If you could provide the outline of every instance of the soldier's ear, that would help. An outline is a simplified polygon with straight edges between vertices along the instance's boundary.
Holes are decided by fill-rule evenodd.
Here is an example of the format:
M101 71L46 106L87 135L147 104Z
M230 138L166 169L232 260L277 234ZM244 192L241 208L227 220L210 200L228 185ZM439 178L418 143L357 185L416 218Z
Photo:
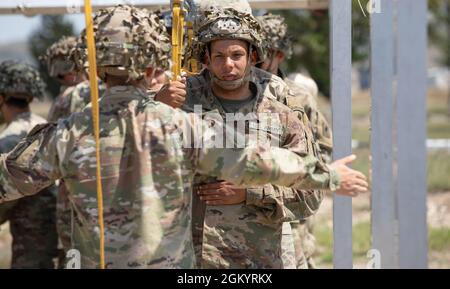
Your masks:
M150 77L153 78L154 76L155 69L154 71L153 67L150 66L146 68L145 73L146 77Z
M203 64L207 66L209 66L211 62L211 58L210 60L211 56L210 50L211 49L207 48L203 57Z
M251 53L251 63L252 65L256 65L256 64L258 61L258 54L256 50L252 50Z
M280 63L284 61L285 60L285 56L284 52L280 51L277 51L276 56L277 60L278 59Z

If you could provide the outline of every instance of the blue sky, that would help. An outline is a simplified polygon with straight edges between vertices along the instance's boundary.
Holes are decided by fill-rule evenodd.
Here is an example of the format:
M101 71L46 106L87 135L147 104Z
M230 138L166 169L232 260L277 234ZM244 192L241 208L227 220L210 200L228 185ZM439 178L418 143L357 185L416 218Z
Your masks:
M13 42L25 41L33 30L37 28L40 23L39 16L29 17L21 15L4 15L0 14L0 45L7 44ZM0 0L0 7L9 8L16 7L19 5L27 6L31 8L44 6L49 7L54 7L68 5L71 7L75 6L79 7L83 2L83 0ZM151 4L160 5L169 3L169 0L91 0L92 5L105 5L112 6L119 3L140 4ZM66 14L67 18L75 23L76 32L80 32L82 28L84 28L84 14Z
M30 34L36 29L40 26L40 16L28 17L20 15L0 15L0 25L1 29L0 36L0 45L16 42L26 41ZM77 15L67 15L65 18L74 23L77 34L82 28L84 28L84 17L81 13Z

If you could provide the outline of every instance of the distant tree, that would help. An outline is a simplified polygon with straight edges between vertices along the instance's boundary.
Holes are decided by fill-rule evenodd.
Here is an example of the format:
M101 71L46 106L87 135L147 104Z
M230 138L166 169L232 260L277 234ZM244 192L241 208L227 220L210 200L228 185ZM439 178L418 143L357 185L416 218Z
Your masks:
M50 46L64 36L70 36L74 35L74 28L72 23L64 19L64 15L50 16L41 16L41 26L36 29L31 35L28 41L29 50L36 61L41 74L48 86L48 89L53 98L59 94L60 88L59 83L50 77L47 72L47 68L38 60L39 56L43 55L47 49Z
M294 72L302 70L306 70L317 83L321 92L326 96L330 96L330 80L329 76L330 60L329 38L330 36L329 17L328 10L279 10L272 13L280 14L285 17L288 25L290 34L294 37L294 53L291 59L286 64L285 69L289 72ZM354 0L352 10L352 58L353 64L364 64L367 68L368 64L370 29L369 23L370 19L368 13L364 14L361 10L357 0ZM360 2L365 6L367 0Z
M429 23L429 36L430 42L434 45L439 49L441 53L441 57L438 59L443 66L450 67L450 0L429 0L429 9L432 14Z
M436 47L440 52L441 56L437 59L440 64L450 69L450 0L428 0L429 10L433 16L430 18L428 30L430 43ZM450 90L448 93L448 112L450 115ZM450 84L450 78L449 81Z

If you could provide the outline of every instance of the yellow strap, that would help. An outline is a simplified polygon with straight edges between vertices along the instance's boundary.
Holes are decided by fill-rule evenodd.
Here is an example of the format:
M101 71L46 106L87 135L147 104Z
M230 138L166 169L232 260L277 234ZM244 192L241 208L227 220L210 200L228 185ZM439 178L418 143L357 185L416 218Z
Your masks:
M94 134L96 143L96 173L97 189L98 211L98 220L100 231L100 268L105 269L104 229L103 210L103 197L101 177L100 145L99 113L99 106L98 101L99 97L98 92L97 71L96 60L96 53L94 37L92 13L91 0L84 0L86 25L86 32L88 52L90 89L91 95L92 110Z
M184 13L182 7L182 0L173 0L172 13L172 75L172 80L176 80L181 74L182 62L182 58L184 30Z
M189 77L190 76L198 75L198 63L196 59L192 57L192 54L190 59L187 61L185 61L185 66L183 70L182 71L186 73ZM192 51L193 47L193 41L194 37L193 24L190 20L189 22L186 22L187 32L188 38L187 36L188 41L188 45L191 49Z

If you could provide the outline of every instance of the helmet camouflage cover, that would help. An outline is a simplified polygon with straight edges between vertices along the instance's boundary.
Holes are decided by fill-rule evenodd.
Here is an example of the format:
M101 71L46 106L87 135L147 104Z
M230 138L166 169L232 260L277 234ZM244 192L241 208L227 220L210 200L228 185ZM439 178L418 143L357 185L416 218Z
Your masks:
M252 10L250 5L248 1L246 0L229 0L225 1L211 0L203 0L199 1L196 1L198 11L199 10L207 10L215 8L220 9L234 8L235 9L243 13L252 14Z
M102 79L108 74L116 76L127 76L132 80L136 80L142 78L147 67L152 66L168 70L170 53L170 41L166 29L157 12L152 12L145 9L139 9L132 6L118 5L114 7L100 10L95 16L93 22L95 36L97 63L99 74ZM77 50L78 64L83 65L83 59L87 60L86 37L84 30L82 33L82 44Z
M3 95L6 99L11 97L24 99L30 103L34 97L42 99L45 95L46 86L38 71L34 68L27 64L9 60L0 63L0 95Z
M46 66L51 77L57 77L60 75L64 75L73 72L76 68L75 61L72 56L73 54L73 50L77 47L78 39L75 37L64 37L49 47L44 55L39 58Z
M288 33L288 27L285 22L285 18L279 15L267 14L262 16L258 16L257 18L261 25L263 33L262 37L264 42L266 46L266 52L275 51L283 51L285 55L288 59L292 54L292 37Z
M228 8L222 9L219 7L211 6L207 9L198 11L198 17L194 27L196 36L194 39L194 53L197 59L203 59L208 44L215 40L234 39L247 41L258 53L258 60L261 61L264 59L264 53L261 46L261 26L254 16L251 14L239 11L233 8Z

